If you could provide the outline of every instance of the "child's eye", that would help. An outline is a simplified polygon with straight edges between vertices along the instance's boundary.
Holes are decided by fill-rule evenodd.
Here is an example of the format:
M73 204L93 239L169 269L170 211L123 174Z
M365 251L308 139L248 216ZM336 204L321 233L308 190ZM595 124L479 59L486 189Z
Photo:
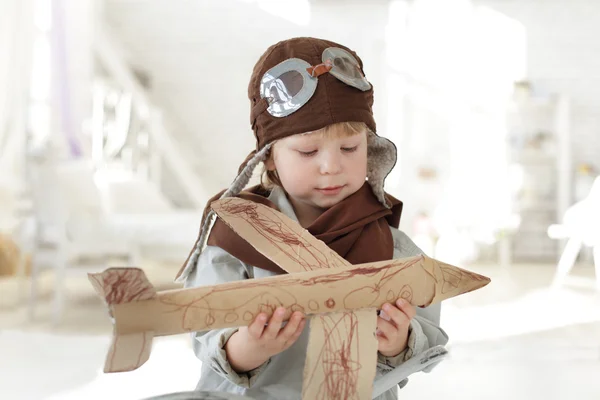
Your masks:
M358 144L357 146L351 147L342 147L341 150L345 152L350 153L356 151L358 147Z
M309 151L307 152L303 151L299 151L300 154L304 157L309 157L315 155L317 152L317 150L312 150L314 151Z

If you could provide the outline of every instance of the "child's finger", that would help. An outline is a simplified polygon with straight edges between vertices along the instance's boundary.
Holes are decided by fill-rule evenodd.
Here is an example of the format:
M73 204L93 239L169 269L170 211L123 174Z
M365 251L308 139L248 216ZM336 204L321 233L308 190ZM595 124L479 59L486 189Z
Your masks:
M297 331L299 325L303 319L303 314L299 312L294 312L291 317L286 326L279 332L278 337L282 339L287 340Z
M377 322L377 327L383 334L387 339L391 339L397 335L397 329L392 323L385 320L380 317L378 317Z
M302 333L306 324L306 320L307 319L303 318L298 325L298 326L296 330L288 340L288 342L292 341L292 343L295 342Z
M378 315L382 318L387 321L389 321L392 319L384 312L386 311L381 310L380 314Z
M401 298L397 300L396 304L401 311L405 314L406 314L409 320L411 320L415 317L416 313L416 308L406 300Z
M248 331L251 337L256 338L254 339L259 339L263 333L267 319L267 318L266 314L262 313L260 313L248 327Z
M403 311L394 306L387 303L382 306L384 311L390 318L389 322L390 322L397 327L403 326L409 323L408 315L407 317Z
M270 319L267 326L264 331L263 336L268 339L275 339L280 331L283 320L286 310L286 309L282 307L278 307L273 314Z
M390 340L382 334L378 335L377 334L376 338L378 342L378 349L379 351L387 349L390 345Z
M306 318L304 317L300 322L298 327L295 333L294 332L294 336L300 336L302 333L306 324Z

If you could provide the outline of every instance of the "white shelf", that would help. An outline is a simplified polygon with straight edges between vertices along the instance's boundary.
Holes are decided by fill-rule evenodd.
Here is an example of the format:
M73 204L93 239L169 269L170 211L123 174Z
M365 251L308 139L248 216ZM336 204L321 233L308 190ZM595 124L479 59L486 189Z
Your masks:
M557 246L547 236L547 228L552 224L559 222L570 203L571 193L571 164L569 140L569 104L566 98L558 95L545 98L530 98L512 102L508 108L507 122L508 130L508 158L510 162L519 166L523 175L523 186L514 194L513 210L521 216L521 224L513 239L512 256L516 261L523 261L557 259Z

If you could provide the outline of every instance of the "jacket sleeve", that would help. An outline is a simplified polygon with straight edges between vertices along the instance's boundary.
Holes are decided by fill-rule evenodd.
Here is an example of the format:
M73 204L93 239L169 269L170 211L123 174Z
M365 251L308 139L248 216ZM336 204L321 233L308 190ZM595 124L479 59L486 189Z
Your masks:
M386 357L378 352L378 368L384 372L400 365L404 362L421 353L437 345L445 345L448 341L448 337L446 333L439 325L441 309L441 304L435 304L425 308L417 308L417 314L411 322L409 329L408 347L398 355L394 357ZM424 254L409 237L404 233L391 227L394 240L394 258L402 258ZM429 372L435 366L433 365L424 369L425 372Z
M258 377L268 364L270 360L253 370L239 374L234 371L227 359L224 347L228 340L239 328L226 328L202 332L196 332L192 333L194 352L201 361L224 378L239 386L247 388L251 387ZM215 246L207 246L199 258L196 266L185 281L185 287L193 287L211 285L246 279L252 276L252 267L245 264L222 249Z

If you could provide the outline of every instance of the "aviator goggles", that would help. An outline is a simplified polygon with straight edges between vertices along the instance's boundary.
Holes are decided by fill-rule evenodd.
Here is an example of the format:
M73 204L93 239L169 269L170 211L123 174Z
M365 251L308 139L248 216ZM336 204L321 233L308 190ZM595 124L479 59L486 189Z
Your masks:
M260 96L268 102L267 112L274 117L285 117L295 112L307 103L314 94L317 86L319 76L328 72L339 80L362 91L367 91L371 89L371 85L362 73L360 66L356 58L346 50L339 48L331 47L324 50L322 54L322 63L314 66L301 59L295 58L288 59L271 68L263 75L260 85Z

